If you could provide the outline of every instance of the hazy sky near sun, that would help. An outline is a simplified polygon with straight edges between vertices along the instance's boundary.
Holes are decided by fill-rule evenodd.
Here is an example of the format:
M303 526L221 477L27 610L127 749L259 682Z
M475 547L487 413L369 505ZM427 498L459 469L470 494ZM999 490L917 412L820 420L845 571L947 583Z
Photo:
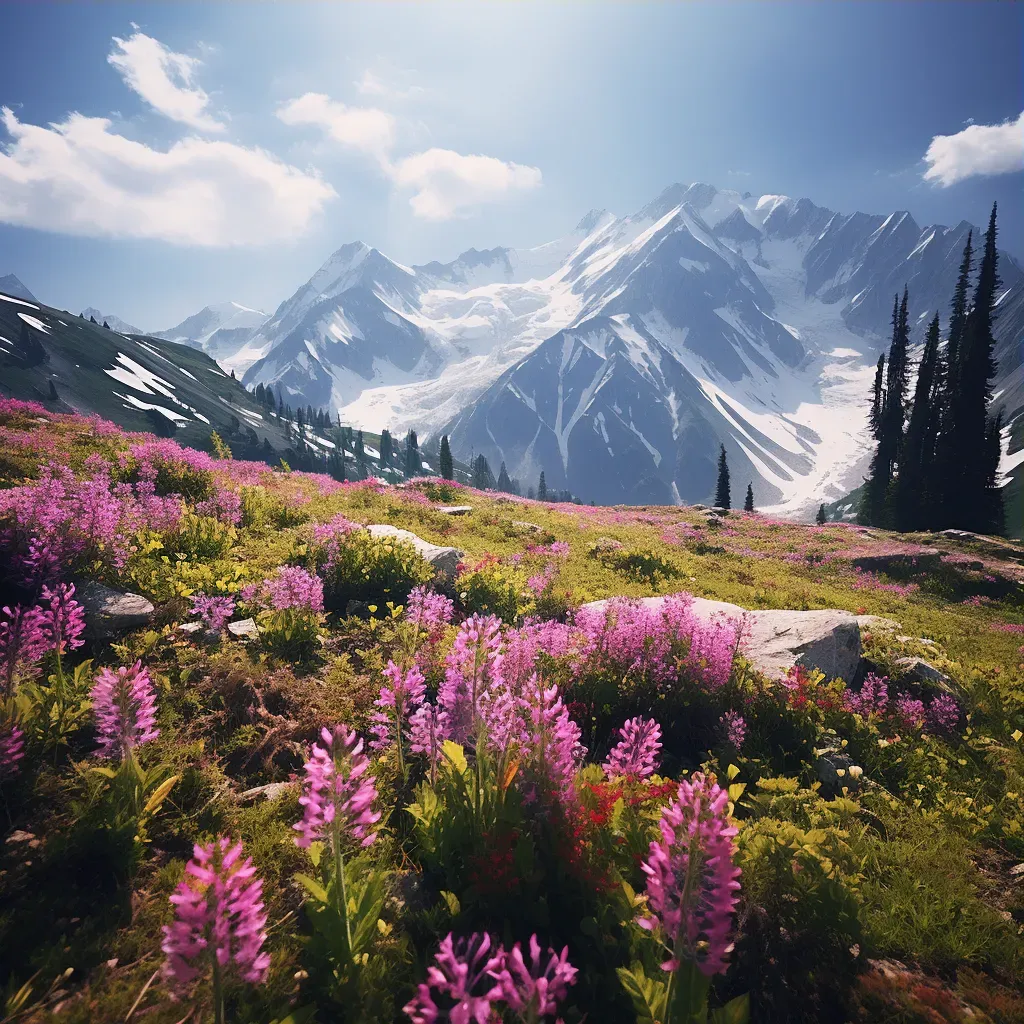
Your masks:
M720 187L801 196L843 212L909 210L919 223L985 222L992 200L1000 202L1001 245L1024 256L1024 136L1021 40L1024 36L1024 5L1013 3L486 3L238 4L9 4L0 9L5 40L0 85L0 276L14 272L42 301L76 312L90 304L148 330L167 328L209 303L230 299L271 311L342 244L359 238L406 264L452 259L463 249L536 245L568 231L592 207L632 213L673 182L707 181Z

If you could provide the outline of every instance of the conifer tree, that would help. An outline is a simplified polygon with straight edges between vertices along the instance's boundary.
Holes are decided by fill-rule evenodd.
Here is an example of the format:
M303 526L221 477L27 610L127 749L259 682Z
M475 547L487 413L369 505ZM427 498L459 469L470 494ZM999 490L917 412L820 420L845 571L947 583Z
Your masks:
M544 470L541 470L537 490L537 500L542 501L547 501L547 488Z
M513 489L512 482L507 472L506 466L504 461L502 461L500 467L499 475L497 481L497 490L507 493L511 493Z
M366 468L366 459L363 432L361 429L357 431L354 447L354 453L356 465L356 472L360 479L364 478L368 475Z
M815 521L818 526L824 525L827 521L827 515L825 503L821 503L817 512Z
M419 452L417 436L415 430L410 429L406 438L406 449L405 472L406 477L410 478L421 475L421 460Z
M479 454L473 464L472 481L472 487L482 490L491 489L494 487L494 479L488 463L485 456Z
M715 507L726 509L731 509L730 480L725 447L721 444L718 462L718 474L715 499Z
M748 483L744 505L744 512L755 512L753 491L752 490L752 483Z
M454 470L448 435L442 435L439 448L439 471L442 478L448 480L454 480Z
M881 416L884 392L885 355L881 352L877 362L873 388L873 396L870 417L870 426L874 437L877 442L881 423Z
M382 469L388 466L392 457L393 451L393 446L392 437L388 429L384 428L381 432L380 439L380 465Z

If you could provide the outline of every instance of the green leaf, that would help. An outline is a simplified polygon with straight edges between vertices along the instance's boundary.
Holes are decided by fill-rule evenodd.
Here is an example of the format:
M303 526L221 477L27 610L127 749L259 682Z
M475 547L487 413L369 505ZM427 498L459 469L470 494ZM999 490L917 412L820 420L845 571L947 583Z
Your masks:
M457 895L453 892L442 890L441 895L445 902L451 915L456 917L461 911L461 904Z
M171 790L180 778L180 776L172 776L159 785L150 796L144 808L144 813L150 814L156 811L169 794Z
M750 1003L749 994L743 994L732 999L724 1006L711 1012L708 1024L748 1024L750 1013Z
M329 903L329 897L327 891L314 879L309 876L302 873L296 873L294 876L295 881L301 885L317 900L322 903Z
M90 770L95 773L109 779L114 779L117 773L109 767L103 766L93 766Z
M271 1024L309 1024L314 1020L316 1012L316 1007L311 1005L299 1008L293 1011L286 1017L280 1020L276 1020Z
M646 977L642 964L634 962L630 968L617 968L616 973L625 991L630 998L637 1016L637 1024L656 1024L666 1019L666 1000L668 989L667 983L660 980L653 980Z
M449 739L443 742L442 750L445 761L455 772L461 775L467 771L468 765L462 746Z

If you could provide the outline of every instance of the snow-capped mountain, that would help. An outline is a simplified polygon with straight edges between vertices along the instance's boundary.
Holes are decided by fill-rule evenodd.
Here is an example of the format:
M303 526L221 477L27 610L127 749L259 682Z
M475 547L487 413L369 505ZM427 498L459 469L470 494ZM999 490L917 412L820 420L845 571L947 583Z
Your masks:
M106 323L111 330L121 334L145 334L142 330L128 323L115 315L102 313L94 307L88 307L81 312L81 317L87 320L91 318L95 320L97 324L102 325Z
M38 301L25 285L13 274L8 274L0 278L0 293L6 294L11 296L33 302Z
M464 458L476 451L526 481L545 471L548 485L604 502L704 501L713 491L718 443L725 444L737 489L752 481L757 505L802 514L859 484L866 460L866 403L875 361L888 342L893 294L908 283L917 341L937 308L945 318L969 224L920 228L907 213L841 215L802 199L725 191L700 183L672 186L631 217L593 211L562 239L531 249L468 250L451 263L406 267L361 242L344 246L253 335L235 357L250 364L245 383L263 382L315 406L328 406L355 425L451 434L453 453ZM996 323L1004 369L998 386L1010 412L1020 406L1024 271L1004 252L1000 263L1005 309Z
M244 351L250 338L268 319L268 314L230 301L206 307L170 329L153 333L152 337L189 345L206 353L227 369L244 369L253 362L238 354Z

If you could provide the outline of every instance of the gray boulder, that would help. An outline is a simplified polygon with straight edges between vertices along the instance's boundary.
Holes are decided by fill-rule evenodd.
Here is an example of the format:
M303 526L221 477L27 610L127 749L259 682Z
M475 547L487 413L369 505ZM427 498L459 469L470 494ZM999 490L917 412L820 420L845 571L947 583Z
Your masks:
M694 597L693 610L697 616L707 622L720 617L744 621L742 652L757 670L771 677L781 676L796 665L822 672L827 678L854 679L861 656L860 630L856 616L844 611L823 610L817 611L765 610L749 611L731 603ZM658 609L667 597L660 596L641 599L642 604L653 609ZM596 601L582 607L603 609L608 601Z
M228 623L227 630L233 637L241 639L256 639L260 636L258 630L255 620L251 617L233 621Z
M850 770L855 764L850 756L835 748L817 751L815 766L818 779L822 786L822 795L829 798L837 796L845 788L852 790L858 789L863 777L860 773L855 777L850 774Z
M456 516L465 515L473 511L473 506L461 505L459 506L436 506L435 510L444 514Z
M87 636L96 639L108 639L148 625L152 622L155 612L154 605L141 595L117 590L96 581L89 580L76 584L75 597L82 605L85 613Z
M926 660L919 657L908 656L897 659L895 663L903 679L918 683L925 690L934 693L944 693L954 697L963 702L968 694L958 682L938 669Z
M449 583L453 582L457 573L457 568L464 555L463 551L454 547L431 544L409 531L387 524L368 525L366 529L375 537L390 537L411 543L423 559L432 565L436 576Z
M512 520L510 523L511 526L522 532L529 533L542 533L542 527L538 524L527 521L517 520Z

